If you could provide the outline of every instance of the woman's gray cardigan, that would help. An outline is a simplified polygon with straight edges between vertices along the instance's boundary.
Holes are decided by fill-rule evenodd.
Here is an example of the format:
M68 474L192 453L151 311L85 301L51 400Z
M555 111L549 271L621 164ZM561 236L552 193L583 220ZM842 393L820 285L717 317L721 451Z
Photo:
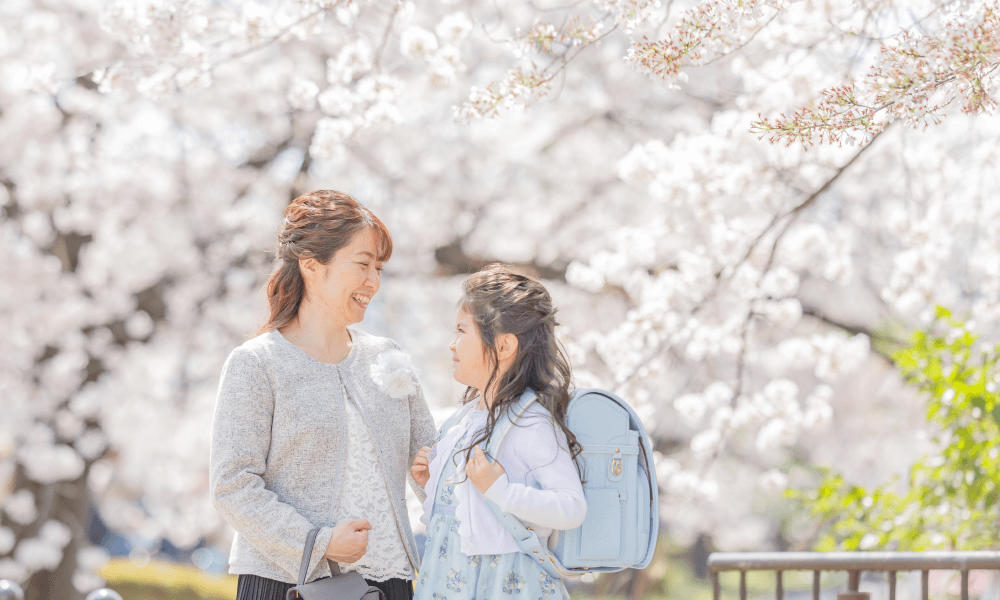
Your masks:
M210 468L210 489L214 506L236 532L230 554L230 573L256 575L286 582L296 582L306 534L315 526L322 526L310 559L308 581L331 574L323 555L332 535L334 502L338 501L347 441L345 402L340 381L344 381L351 401L356 401L381 456L375 456L388 480L391 504L400 520L405 549L415 571L419 564L405 503L405 485L416 450L432 441L436 428L418 384L416 393L405 399L392 398L371 380L371 367L379 353L399 348L392 340L349 329L354 343L346 359L335 365L316 360L275 331L259 335L233 350L223 368L213 422ZM386 494L385 488L370 491L376 494ZM423 489L413 486L423 500Z

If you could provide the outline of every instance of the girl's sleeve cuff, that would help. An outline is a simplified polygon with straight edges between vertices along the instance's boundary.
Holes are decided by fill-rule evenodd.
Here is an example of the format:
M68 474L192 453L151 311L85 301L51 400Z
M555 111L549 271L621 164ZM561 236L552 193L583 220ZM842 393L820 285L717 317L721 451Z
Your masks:
M485 497L493 502L506 512L505 506L508 494L509 482L507 475L504 473L489 487L484 495Z

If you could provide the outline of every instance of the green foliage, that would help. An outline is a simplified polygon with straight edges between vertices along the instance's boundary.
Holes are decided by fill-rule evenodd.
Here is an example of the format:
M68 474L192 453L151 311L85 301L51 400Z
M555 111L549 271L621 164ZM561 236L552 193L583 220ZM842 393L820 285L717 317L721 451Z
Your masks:
M947 310L939 307L934 325L926 331L915 332L910 345L892 354L906 381L917 387L927 399L926 415L935 451L912 464L907 482L892 480L870 490L850 483L837 473L821 468L822 480L816 489L786 493L803 510L826 525L817 545L817 550L863 550L874 549L921 550L934 548L971 549L995 547L1000 537L996 508L1000 497L1000 385L1000 345L985 344Z

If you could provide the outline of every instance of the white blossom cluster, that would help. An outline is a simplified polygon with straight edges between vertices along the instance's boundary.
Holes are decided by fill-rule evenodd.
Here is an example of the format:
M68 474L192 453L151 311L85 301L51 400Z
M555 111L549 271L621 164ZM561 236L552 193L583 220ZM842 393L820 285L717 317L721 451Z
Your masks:
M627 31L631 31L652 21L657 17L663 17L663 8L660 0L594 0L594 4L601 10L608 12L614 15L616 22L623 24Z

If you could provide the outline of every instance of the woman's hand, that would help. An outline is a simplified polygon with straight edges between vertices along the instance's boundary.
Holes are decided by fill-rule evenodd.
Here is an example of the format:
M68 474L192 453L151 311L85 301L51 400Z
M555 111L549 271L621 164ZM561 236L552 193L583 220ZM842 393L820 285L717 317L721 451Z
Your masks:
M496 460L492 463L489 462L480 446L477 445L473 450L473 454L466 467L466 472L469 479L481 493L485 493L499 477L505 473L505 469Z
M325 553L326 558L342 563L353 563L360 559L367 551L368 535L371 525L367 519L357 519L342 523L334 527L332 536Z
M429 479L429 466L430 456L432 451L430 447L424 446L418 450L410 469L411 475L414 479L422 488L425 487Z

